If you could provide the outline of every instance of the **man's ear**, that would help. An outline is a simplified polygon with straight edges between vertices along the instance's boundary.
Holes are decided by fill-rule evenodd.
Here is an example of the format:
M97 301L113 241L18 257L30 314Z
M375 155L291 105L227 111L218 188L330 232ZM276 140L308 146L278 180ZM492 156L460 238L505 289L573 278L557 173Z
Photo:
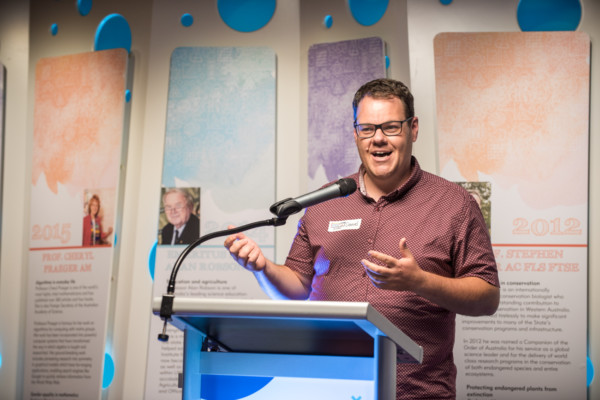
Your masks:
M416 141L418 137L418 132L419 128L418 117L416 116L414 116L412 120L411 118L410 125L411 123L411 128L412 142L416 142Z

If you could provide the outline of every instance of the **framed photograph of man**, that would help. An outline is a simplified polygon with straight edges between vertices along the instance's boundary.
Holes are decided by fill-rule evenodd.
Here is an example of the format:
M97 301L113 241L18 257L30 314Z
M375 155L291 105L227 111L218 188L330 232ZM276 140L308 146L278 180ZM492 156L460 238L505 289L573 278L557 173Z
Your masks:
M200 237L200 188L180 188L176 187L166 188L161 188L161 203L159 221L158 245L188 245L192 243Z

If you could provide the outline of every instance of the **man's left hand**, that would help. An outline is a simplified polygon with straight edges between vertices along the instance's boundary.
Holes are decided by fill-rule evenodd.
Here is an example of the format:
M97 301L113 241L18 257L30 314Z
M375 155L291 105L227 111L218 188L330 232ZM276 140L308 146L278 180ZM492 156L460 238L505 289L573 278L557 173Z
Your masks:
M369 251L369 254L376 262L363 259L362 264L373 285L381 289L402 291L413 290L419 286L425 278L424 272L419 266L411 251L408 247L406 238L402 238L399 243L400 253L401 257L398 259L392 256L376 251Z

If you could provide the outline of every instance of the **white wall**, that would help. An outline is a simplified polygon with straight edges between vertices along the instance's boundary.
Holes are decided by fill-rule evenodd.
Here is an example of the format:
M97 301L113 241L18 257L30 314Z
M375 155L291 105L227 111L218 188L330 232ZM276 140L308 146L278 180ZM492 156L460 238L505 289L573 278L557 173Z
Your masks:
M84 18L78 15L73 1L23 0L3 0L0 4L0 61L7 69L5 142L0 253L0 352L3 357L0 378L1 398L16 399L21 397L26 273L29 217L30 162L32 129L32 76L35 64L40 58L91 51L96 27L103 17L114 12L122 14L131 26L134 75L130 130L118 275L113 278L116 285L112 343L116 366L115 380L106 396L111 399L141 398L143 393L150 307L151 283L147 266L148 252L156 236L157 222L155 216L159 206L157 193L161 180L169 60L173 49L180 46L270 46L277 55L277 198L292 197L306 190L307 51L311 44L377 36L386 42L391 63L388 76L405 81L414 90L421 128L415 152L424 168L435 173L437 166L434 97L430 58L432 31L517 31L515 11L517 0L456 0L449 6L442 6L438 0L392 0L384 18L374 26L364 27L354 21L344 0L278 0L275 16L265 28L251 33L235 32L220 20L215 1L173 0L113 0L95 1L90 14ZM592 74L590 165L590 244L600 239L600 145L600 120L594 110L600 102L599 78ZM600 287L600 274L595 266L600 260L600 250L590 247L590 357L600 369L600 336L600 298L595 289ZM589 34L593 43L600 40L600 4L594 0L583 0L584 18L579 29ZM290 219L286 226L277 228L277 260L283 262L295 231L296 220ZM179 17L186 12L194 15L194 24L186 29L179 24ZM333 26L328 30L321 24L326 14L333 15ZM59 33L54 37L48 33L50 23L59 23ZM600 398L600 385L596 383L589 398ZM592 66L600 64L597 52L592 54Z

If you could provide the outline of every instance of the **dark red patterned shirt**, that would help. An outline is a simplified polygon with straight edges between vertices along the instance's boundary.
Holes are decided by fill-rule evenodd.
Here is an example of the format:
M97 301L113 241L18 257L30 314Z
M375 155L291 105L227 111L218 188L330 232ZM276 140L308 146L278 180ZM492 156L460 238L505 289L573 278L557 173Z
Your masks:
M408 246L422 269L447 277L477 277L499 287L496 265L487 228L478 205L468 193L458 185L420 169L418 162L412 157L413 168L409 180L395 191L376 202L366 195L361 171L351 176L359 183L359 190L347 197L331 200L308 208L299 223L299 229L285 264L298 272L312 277L311 300L368 302L423 348L423 364L399 364L397 371L397 399L455 399L456 371L452 354L455 334L455 314L434 304L412 292L383 290L374 287L366 276L361 262L369 250L376 250L399 258L399 240L406 236Z

